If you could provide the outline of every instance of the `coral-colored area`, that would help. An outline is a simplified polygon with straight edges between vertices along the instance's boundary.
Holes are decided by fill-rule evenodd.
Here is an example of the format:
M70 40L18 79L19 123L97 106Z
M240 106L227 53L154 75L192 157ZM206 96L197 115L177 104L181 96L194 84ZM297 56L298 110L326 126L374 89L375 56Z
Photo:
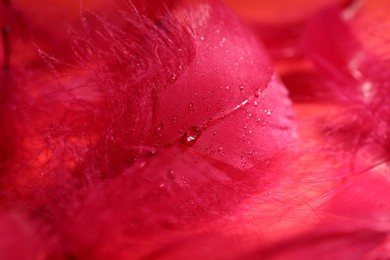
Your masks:
M387 259L390 254L388 247L388 197L389 115L388 30L387 1L304 1L264 1L164 0L152 2L134 0L100 1L27 0L3 0L0 5L0 259Z

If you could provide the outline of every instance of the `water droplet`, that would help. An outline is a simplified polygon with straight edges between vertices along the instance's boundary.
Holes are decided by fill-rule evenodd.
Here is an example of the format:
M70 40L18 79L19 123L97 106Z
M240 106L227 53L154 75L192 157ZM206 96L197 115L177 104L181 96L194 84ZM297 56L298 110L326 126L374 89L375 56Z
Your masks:
M229 90L229 86L226 86L225 89L228 90Z
M164 125L162 121L157 127L154 132L154 135L159 138L160 137L164 134L163 133Z
M168 170L166 174L166 178L170 180L175 180L176 177L173 170Z
M222 38L219 44L221 48L222 47L223 47L224 44L226 40L226 38Z
M255 97L259 97L261 93L260 89L258 89L254 91L254 95Z
M264 111L266 112L267 116L269 116L273 113L269 110Z
M258 102L257 101L253 101L255 102L253 103L256 108L258 106Z
M216 135L217 135L217 132L215 130L213 134Z
M177 117L174 117L172 120L172 124L176 124Z
M241 92L244 88L244 85L240 85L239 88Z
M172 84L177 80L177 76L174 72L168 79L168 83L171 84Z
M139 164L139 168L144 168L146 164L146 162L142 162Z
M182 143L188 146L190 146L194 145L194 144L201 135L201 131L198 127L194 126L193 126L189 128L188 128L184 135L183 136Z
M219 151L217 152L220 152L224 149L221 147L220 146L217 150Z
M188 108L190 111L194 111L194 106L193 102L190 102L188 106Z
M202 35L200 38L201 41L204 41L205 39Z

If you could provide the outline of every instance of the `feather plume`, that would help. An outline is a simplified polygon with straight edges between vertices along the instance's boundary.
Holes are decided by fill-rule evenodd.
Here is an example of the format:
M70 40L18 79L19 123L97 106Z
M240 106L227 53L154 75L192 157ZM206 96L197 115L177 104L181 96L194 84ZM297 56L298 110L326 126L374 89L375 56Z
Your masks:
M386 1L321 1L317 3L305 1L305 8L281 9L287 2L280 0L270 9L248 13L242 3L227 1L241 12L250 25L245 24L222 2L214 0L164 0L151 3L139 0L107 2L99 1L64 1L38 0L34 6L25 0L3 1L0 5L0 23L2 33L0 88L0 259L7 259L300 259L304 258L361 259L384 259L388 257L388 197L389 118L388 92L386 15L380 15L380 8L385 9Z

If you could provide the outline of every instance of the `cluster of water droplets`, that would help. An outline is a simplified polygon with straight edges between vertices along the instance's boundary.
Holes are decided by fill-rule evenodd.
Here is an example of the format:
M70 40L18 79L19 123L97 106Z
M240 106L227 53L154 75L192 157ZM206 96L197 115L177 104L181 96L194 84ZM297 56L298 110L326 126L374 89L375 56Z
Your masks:
M233 117L234 112L239 109L246 107L247 115L247 120L255 120L256 124L264 128L266 124L266 117L272 114L271 110L262 108L261 113L258 113L264 97L262 93L263 88L259 87L254 90L251 95L247 96L244 101L232 108L229 108L229 102L228 98L222 96L212 104L208 105L203 108L198 106L198 103L193 100L188 103L187 108L188 117L191 117L191 113L204 110L211 113L217 109L221 111L216 117L210 118L203 124L189 126L187 129L182 126L177 128L177 134L181 136L180 143L188 147L192 147L202 135L202 131L204 131L211 125L225 119L225 117ZM220 48L226 49L227 56L229 50L228 45L229 43L226 38L221 35L219 40L214 44L210 44L208 40L205 36L201 35L198 40L213 52ZM236 87L244 98L249 93L246 90L250 84L249 82L241 82L238 78L236 84L225 84L220 86L223 91L234 92ZM253 126L243 125L242 141L252 146L253 144L250 137L253 133ZM200 98L209 99L213 96L213 91L210 87L208 90L193 93L195 100ZM161 122L156 128L153 135L159 140L164 134L164 124ZM210 146L203 151L210 155L216 154L224 155L223 147L219 147L209 150ZM228 66L232 67L237 66L245 59L243 55L233 64ZM178 117L174 116L171 120L169 128L177 124ZM170 83L175 82L178 76L175 72L170 79ZM198 72L201 79L206 77L206 72ZM245 159L249 156L241 156L242 163L245 168ZM247 108L251 105L258 110L255 112L251 109ZM238 123L243 124L242 118L236 118ZM212 133L217 137L218 135L217 130ZM216 35L220 35L220 31L216 30ZM221 68L213 68L215 71ZM253 151L250 152L244 154L252 154ZM215 72L209 71L210 75ZM245 54L251 55L250 52ZM265 117L260 114L264 113ZM180 72L182 68L177 71Z

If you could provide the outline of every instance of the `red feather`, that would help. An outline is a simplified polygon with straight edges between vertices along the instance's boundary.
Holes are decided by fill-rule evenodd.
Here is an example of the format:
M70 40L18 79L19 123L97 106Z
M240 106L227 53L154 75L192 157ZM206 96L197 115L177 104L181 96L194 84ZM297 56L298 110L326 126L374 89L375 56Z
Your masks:
M265 17L280 17L275 9L256 14L255 31L248 27L219 1L203 0L160 1L152 4L139 0L110 3L95 1L75 2L40 0L33 6L27 1L4 1L0 5L0 24L3 29L0 80L0 206L0 259L195 259L204 258L275 259L330 258L335 259L386 258L389 254L386 244L388 235L387 212L389 126L388 83L386 41L375 40L368 32L387 36L385 23L373 23L379 16L380 3L358 5L356 1L334 1L333 6L323 7L322 2L287 15L278 23L269 23ZM284 85L291 91L293 104ZM276 65L275 71L268 54Z
M72 33L72 48L81 65L67 68L55 56L51 56L38 49L41 55L56 73L55 77L47 77L40 72L35 79L26 81L19 88L13 87L11 91L27 101L23 105L9 98L2 105L6 108L17 105L18 121L4 120L14 128L9 139L16 140L12 145L17 154L11 158L3 176L5 208L21 208L49 228L50 239L55 239L53 248L48 252L50 257L103 258L124 258L145 254L144 249L136 249L145 237L160 239L174 234L179 230L188 232L213 226L215 221L236 211L239 204L254 193L264 190L276 177L270 175L278 161L276 157L295 135L292 108L285 89L274 73L266 54L251 34L228 9L217 3L182 1L165 12L152 13L139 11L138 7L130 3L121 20L117 18L110 21L88 10L82 9L82 33ZM15 85L2 81L7 88ZM153 250L153 243L148 243L149 250Z

